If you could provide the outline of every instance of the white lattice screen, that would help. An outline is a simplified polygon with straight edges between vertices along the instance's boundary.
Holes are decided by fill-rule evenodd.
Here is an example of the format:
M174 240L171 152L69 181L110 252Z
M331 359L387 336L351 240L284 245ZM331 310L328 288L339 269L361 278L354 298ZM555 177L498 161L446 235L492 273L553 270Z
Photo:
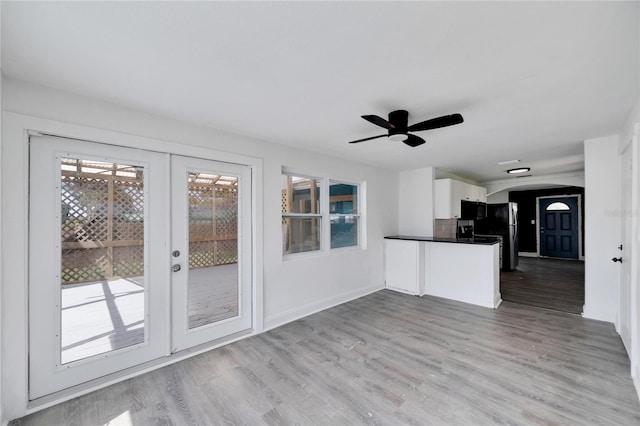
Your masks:
M144 186L142 169L131 166L66 158L62 160L61 181L61 198L62 214L61 227L62 249L61 282L65 284L98 281L119 277L141 276L144 272ZM199 179L189 183L190 207L190 268L205 267L237 262L237 181L222 177L207 180Z

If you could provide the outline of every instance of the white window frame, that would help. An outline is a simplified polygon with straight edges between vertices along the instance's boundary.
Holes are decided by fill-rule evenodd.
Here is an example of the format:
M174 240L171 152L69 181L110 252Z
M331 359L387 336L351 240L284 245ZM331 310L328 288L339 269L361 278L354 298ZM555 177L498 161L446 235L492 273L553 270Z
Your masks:
M285 253L285 245L283 240L281 251L284 259L324 255L329 253L349 250L364 249L364 243L365 239L363 233L365 226L364 196L365 182L355 182L343 179L336 179L328 177L321 177L315 174L303 173L287 168L282 167L281 176L293 176L303 178L313 179L319 182L320 205L318 213L282 213L280 218L307 218L316 217L320 218L320 222L319 249L295 253ZM330 211L330 184L343 184L352 185L357 187L357 214L332 214ZM331 248L331 216L335 217L342 216L354 216L358 218L357 223L357 241L356 245L343 247Z
M319 196L320 200L319 207L319 212L315 213L282 213L281 215L282 219L291 218L318 218L320 228L318 238L319 248L316 250L312 250L294 253L285 253L284 239L283 241L282 252L284 257L299 256L303 256L316 253L323 252L326 246L324 235L326 226L325 219L325 213L329 205L325 203L325 199L324 195L325 191L325 179L323 178L307 174L283 170L280 176L289 176L310 179L317 181L319 184Z

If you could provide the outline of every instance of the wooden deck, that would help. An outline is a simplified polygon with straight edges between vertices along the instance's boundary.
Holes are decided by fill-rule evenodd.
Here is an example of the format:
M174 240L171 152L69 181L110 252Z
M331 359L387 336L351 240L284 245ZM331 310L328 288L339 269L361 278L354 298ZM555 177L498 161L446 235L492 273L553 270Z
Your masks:
M495 310L428 296L422 298L384 290L271 330L63 403L11 422L12 426L125 424L130 425L354 425L359 424L382 425L640 425L640 405L631 379L629 361L621 341L610 323L589 320L573 315L506 302Z
M192 269L189 273L188 309L189 321L189 329L234 317L238 315L238 279L237 264L229 264L211 267ZM209 284L213 282L215 286Z
M144 292L143 281L141 277L130 278L64 286L62 290L62 314L61 325L62 333L61 356L62 364L144 342ZM192 328L236 316L238 311L237 276L237 264L231 264L191 270L189 286L189 323Z

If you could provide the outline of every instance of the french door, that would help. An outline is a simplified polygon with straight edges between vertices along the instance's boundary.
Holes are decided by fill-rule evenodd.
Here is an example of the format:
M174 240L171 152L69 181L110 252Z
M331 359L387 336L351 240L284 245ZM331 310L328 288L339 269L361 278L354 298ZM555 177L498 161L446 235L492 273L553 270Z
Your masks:
M252 321L251 310L251 187L251 172L250 167L179 156L172 156L171 163L172 180L171 184L172 200L172 304L173 308L172 325L173 330L172 351L174 352L251 328Z
M249 167L141 150L48 136L31 136L30 143L29 269L29 398L34 399L197 345L251 328L251 173Z

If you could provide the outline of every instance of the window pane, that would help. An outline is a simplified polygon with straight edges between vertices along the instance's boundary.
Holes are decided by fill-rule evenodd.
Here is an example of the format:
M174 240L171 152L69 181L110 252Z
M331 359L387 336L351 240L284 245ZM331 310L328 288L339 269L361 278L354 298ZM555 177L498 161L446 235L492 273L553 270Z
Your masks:
M303 214L308 213L315 214L320 213L320 181L312 178L282 175L282 213L299 213Z
M330 213L337 214L358 214L357 198L358 186L349 184L338 183L330 182Z
M283 240L284 254L288 254L311 251L320 249L320 217L314 217L312 218L283 218Z
M570 210L570 207L566 204L562 202L555 202L551 204L545 209L548 211L563 211Z
M347 215L343 216L331 216L331 248L335 248L352 246L356 246L358 243L358 216Z

